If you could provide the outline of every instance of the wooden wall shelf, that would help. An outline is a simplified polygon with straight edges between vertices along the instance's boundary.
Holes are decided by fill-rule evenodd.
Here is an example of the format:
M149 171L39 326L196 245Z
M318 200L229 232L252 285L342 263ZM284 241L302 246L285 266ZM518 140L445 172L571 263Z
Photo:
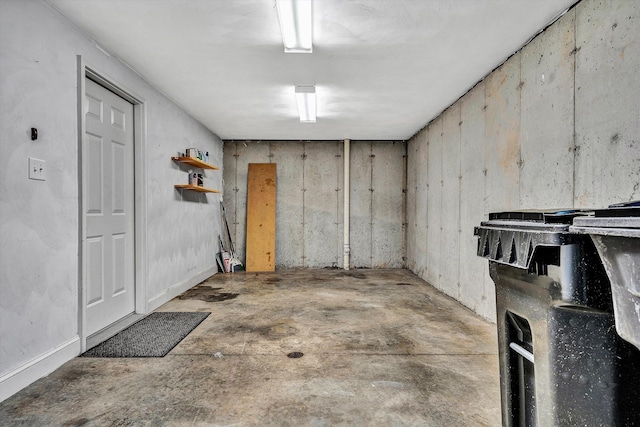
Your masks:
M207 169L218 170L219 168L215 166L192 157L172 157L172 160L182 163L189 164L189 165L203 169Z
M175 187L176 189L193 191L197 192L206 193L220 193L220 191L219 190L211 189L204 187L195 185L183 184L176 184Z
M172 156L172 160L177 162L186 164L202 169L218 170L219 168L215 166L200 160L196 158L190 157L186 157ZM173 186L179 190L184 190L197 192L202 193L220 193L220 190L211 189L201 186L189 184L177 184Z

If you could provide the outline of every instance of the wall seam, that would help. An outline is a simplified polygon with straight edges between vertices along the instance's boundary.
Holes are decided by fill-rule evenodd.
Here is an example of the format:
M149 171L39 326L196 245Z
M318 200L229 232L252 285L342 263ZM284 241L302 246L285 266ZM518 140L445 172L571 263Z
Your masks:
M578 142L576 130L576 78L577 60L578 52L577 41L578 21L576 12L577 8L573 8L571 11L573 14L573 24L574 28L573 35L574 46L573 53L573 114L573 119L572 146L573 144L572 157L572 207L576 207L576 158L578 150Z
M344 154L344 142L336 141L336 152L335 156L336 162L336 209L336 220L335 224L336 233L336 237L335 237L337 245L336 249L335 262L334 266L337 268L340 262L340 257L344 258L343 254L344 249L343 234L340 229L340 217L344 218L344 212L345 206L343 206L343 212L340 211L340 201L344 196L344 192L341 198L340 189L342 188L341 184L344 182L344 161L346 161ZM340 171L341 169L343 172L342 181ZM344 259L343 260L343 269L344 267Z
M522 132L522 121L523 117L522 104L522 89L523 85L522 76L522 65L524 48L523 47L519 54L518 67L518 79L517 94L519 114L518 127L518 205L519 207L523 206L522 177L523 158L522 155L522 141L523 137Z
M374 194L373 181L374 155L373 150L373 141L369 141L370 149L369 164L370 162L370 190L369 194L370 198L369 202L370 206L369 213L369 241L370 245L369 250L369 268L373 268L373 226L374 228L373 219L373 198Z
M306 216L305 203L306 181L305 177L306 161L306 145L304 141L300 141L302 142L302 148L303 152L302 157L302 214L302 268L307 268L306 249L307 240L306 237Z
M429 265L427 262L427 250L429 243L428 239L429 221L429 191L431 183L429 181L429 164L431 160L429 154L429 150L431 135L431 130L432 126L430 124L426 130L426 134L427 140L425 149L426 151L426 163L425 172L426 180L425 178L426 185L424 197L425 197L426 212L425 215L425 247L424 260L422 260L422 264L424 268L422 276L426 279L429 274ZM416 219L417 221L418 208L416 203Z
M408 257L407 248L407 231L408 205L407 201L408 193L408 142L404 141L402 146L404 146L402 159L403 165L402 195L402 261L402 268L407 268L408 264L407 255Z
M488 209L487 180L487 141L487 84L485 81L483 88L483 103L484 105L482 109L483 133L484 131L483 140L483 203L483 212L487 213ZM488 263L484 263L483 286L480 304L481 308L482 314L486 319L488 310L487 303L488 298L487 293L487 286L493 286L493 282L488 283L487 276L489 266Z
M457 298L460 302L462 300L461 293L461 265L462 231L462 208L461 210L462 202L461 186L462 178L462 103L460 103L458 110L458 175L457 191L458 197L458 249L457 278Z
M444 146L445 144L444 135L445 115L440 120L440 130L439 128L440 136L440 174L439 178L440 192L439 196L440 218L439 230L436 230L439 238L439 248L443 248L443 220L444 192L445 150ZM444 284L442 279L443 265L446 262L441 251L438 260L439 260L436 283L437 283L436 287L441 290L444 290Z
M234 219L233 217L234 225L234 241L237 242L237 230L239 222L238 221L238 194L239 190L238 185L238 156L239 158L238 149L238 143L234 141L234 195L233 199L234 207Z

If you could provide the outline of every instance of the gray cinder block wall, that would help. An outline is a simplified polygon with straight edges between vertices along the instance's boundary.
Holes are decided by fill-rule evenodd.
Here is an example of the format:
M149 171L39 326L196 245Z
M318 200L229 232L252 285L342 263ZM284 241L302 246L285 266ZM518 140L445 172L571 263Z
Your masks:
M486 260L476 257L476 241L472 230L493 211L535 208L604 207L614 203L640 199L640 2L633 0L584 0L518 52L408 141L407 210L407 262L410 269L433 285L488 319L495 319L495 295Z
M247 173L249 163L277 163L276 268L304 267L308 268L343 267L343 141L224 141L224 203L234 244L241 259L245 261ZM351 141L351 268L404 268L403 217L405 143L388 141Z

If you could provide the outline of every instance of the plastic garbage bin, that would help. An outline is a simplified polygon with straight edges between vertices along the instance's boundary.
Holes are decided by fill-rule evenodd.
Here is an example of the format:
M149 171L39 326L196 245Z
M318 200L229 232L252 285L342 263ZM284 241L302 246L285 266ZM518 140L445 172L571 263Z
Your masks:
M478 238L478 255L489 259L490 274L495 284L501 385L502 417L504 426L619 426L632 425L640 419L640 403L635 390L640 379L640 352L615 334L610 284L594 245L588 236L570 233L569 228L573 220L592 213L583 211L567 210L551 212L535 211L494 213L474 231Z
M606 209L596 210L593 217L577 218L570 229L572 232L589 234L593 240L611 282L616 329L621 337L630 342L640 349L640 201L625 204L613 205Z

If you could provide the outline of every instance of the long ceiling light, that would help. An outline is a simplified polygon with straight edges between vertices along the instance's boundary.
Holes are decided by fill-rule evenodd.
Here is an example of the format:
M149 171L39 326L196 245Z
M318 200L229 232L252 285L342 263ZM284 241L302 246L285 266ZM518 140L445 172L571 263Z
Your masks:
M301 123L316 123L316 99L315 86L296 86L295 89L296 99Z
M276 5L283 39L284 49L286 53L312 53L312 0L276 0Z

